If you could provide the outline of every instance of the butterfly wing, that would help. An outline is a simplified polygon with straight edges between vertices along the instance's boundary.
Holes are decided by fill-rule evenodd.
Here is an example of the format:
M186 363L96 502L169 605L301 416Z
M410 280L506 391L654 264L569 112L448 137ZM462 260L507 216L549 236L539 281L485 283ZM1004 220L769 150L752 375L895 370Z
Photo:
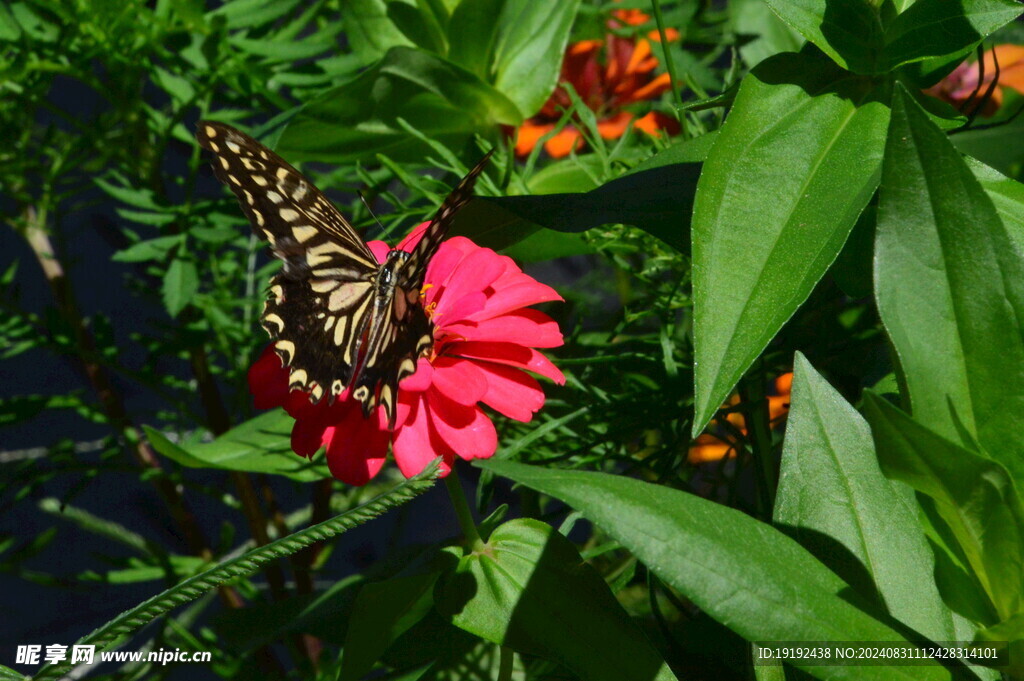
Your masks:
M407 290L420 290L423 284L426 268L448 231L455 215L473 196L474 187L477 179L486 166L494 150L488 152L473 169L471 169L444 201L431 221L420 240L413 249L400 278L400 285Z
M354 229L315 186L279 156L249 136L229 126L217 122L200 121L196 136L201 146L216 155L213 164L216 176L233 191L258 236L269 242L274 254L284 262L284 270L271 281L271 292L262 317L262 324L276 341L275 348L286 366L291 367L290 388L308 390L316 402L328 391L332 399L345 389L358 363L361 342L373 308L374 280L379 267L376 259Z

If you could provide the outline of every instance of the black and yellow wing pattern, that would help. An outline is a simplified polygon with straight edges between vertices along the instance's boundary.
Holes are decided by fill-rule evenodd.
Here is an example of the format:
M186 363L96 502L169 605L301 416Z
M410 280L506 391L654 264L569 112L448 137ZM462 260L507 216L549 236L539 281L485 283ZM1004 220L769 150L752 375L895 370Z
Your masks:
M385 410L390 428L394 426L398 381L415 371L417 359L432 347L434 329L419 299L426 267L442 241L456 212L472 197L474 184L486 163L489 153L445 200L412 253L393 250L381 265L347 220L311 182L274 152L244 133L221 123L201 120L196 134L200 145L214 154L213 166L216 176L233 191L257 235L268 242L274 255L283 261L282 271L273 278L261 323L275 341L275 349L290 372L290 388L308 391L314 403L326 397L331 401L349 387L367 416L377 404Z

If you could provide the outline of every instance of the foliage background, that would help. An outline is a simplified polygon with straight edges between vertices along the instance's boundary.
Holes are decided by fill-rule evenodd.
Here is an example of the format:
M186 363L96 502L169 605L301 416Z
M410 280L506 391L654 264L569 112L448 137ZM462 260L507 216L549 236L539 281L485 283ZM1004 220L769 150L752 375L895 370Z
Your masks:
M3 236L0 651L22 643L69 644L120 612L226 559L354 507L400 480L393 470L360 490L327 481L322 459L308 466L288 451L290 420L275 412L257 416L246 386L246 370L266 342L255 324L273 264L215 181L193 140L194 123L204 116L245 127L304 169L367 236L394 239L428 215L481 149L498 146L480 201L465 210L455 230L525 261L529 272L557 287L567 303L546 308L562 325L568 341L555 360L570 376L564 388L545 385L550 402L532 424L501 420L498 462L466 471L480 518L509 502L526 519L500 525L491 539L535 548L534 565L548 568L585 594L562 610L610 634L622 654L589 667L542 613L519 621L501 602L452 614L440 575L482 580L490 567L445 547L457 524L439 489L343 536L268 564L142 628L124 649L185 648L217 651L212 666L100 668L94 675L359 678L374 662L387 678L601 678L630 663L636 678L748 678L749 640L767 615L748 604L746 616L720 606L730 600L692 564L662 572L664 556L637 538L646 526L666 528L668 545L722 569L731 587L788 584L798 620L803 608L836 617L842 638L886 637L895 629L923 632L935 621L886 597L885 574L867 574L835 526L816 526L789 472L809 476L809 488L859 474L795 468L802 452L832 448L838 461L858 461L843 446L910 486L892 488L880 474L866 501L846 500L861 524L874 512L909 526L912 561L957 564L928 606L957 622L956 638L969 640L988 626L1005 640L1020 629L1017 547L959 549L941 525L942 507L964 508L913 483L920 472L901 470L914 446L948 452L951 461L989 461L1000 481L997 505L1013 517L1020 445L1016 435L1019 324L1007 323L998 359L978 349L997 335L984 326L962 377L942 376L949 354L905 350L934 340L927 322L904 310L906 346L879 295L876 225L902 225L925 205L902 207L884 189L920 175L942 190L958 177L966 188L947 221L984 224L978 240L1004 229L1005 253L1018 253L1022 232L1019 98L1007 89L1004 110L981 126L966 113L906 93L936 82L997 29L989 42L1021 42L1013 2L805 3L813 20L787 9L787 2L559 2L541 12L528 2L238 1L208 7L188 0L109 2L13 2L0 6L0 208L7 223ZM659 76L672 64L676 89L624 109L639 116L653 110L675 119L682 130L673 138L630 130L605 140L598 127L614 111L573 94L555 129L574 127L587 144L561 160L537 148L517 159L506 136L537 113L555 86L566 45L612 32L635 45L661 22L671 58L656 50ZM801 154L772 144L777 117L803 117L785 131L812 140L836 121L835 173L811 184L802 207L786 212L780 167L800 181ZM802 436L786 440L769 413L773 380L797 367L796 393L805 395ZM950 386L961 378L989 400L966 417L920 395L959 395ZM896 124L920 137L920 148L935 152L918 167L885 141ZM884 605L845 610L802 583L838 592L849 583ZM722 403L728 405L711 426L716 440L740 455L692 464L706 440L695 440ZM602 515L603 499L625 503L658 491L639 527L628 513ZM889 396L922 422L912 422L879 397L864 398L872 431L848 405L862 403L862 390ZM359 634L396 644L377 650L369 645L360 671L339 650L360 650ZM948 139L987 166L957 166L940 132L968 125ZM768 521L785 530L810 552L776 538L751 544ZM999 298L983 279L964 280L964 299ZM608 24L615 11L636 8L647 14L638 26ZM922 280L896 263L893 288L912 291ZM831 444L814 444L815 413L825 429L848 428ZM578 550L595 570L580 577L566 567ZM749 515L717 515L697 497L713 499ZM862 43L844 43L838 26L862 25ZM787 248L772 252L761 237L777 227ZM575 478L561 470L613 473L620 478ZM997 520L1019 540L1020 516ZM978 176L990 199L978 199L977 186L961 178ZM923 28L944 21L944 43ZM558 591L540 581L535 599ZM383 225L355 194L362 190Z

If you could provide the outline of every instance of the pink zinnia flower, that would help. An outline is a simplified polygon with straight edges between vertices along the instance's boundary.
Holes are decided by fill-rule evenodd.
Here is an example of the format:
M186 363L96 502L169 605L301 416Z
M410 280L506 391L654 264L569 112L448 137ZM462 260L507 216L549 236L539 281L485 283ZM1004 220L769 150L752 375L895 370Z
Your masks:
M325 400L313 405L305 391L288 391L288 371L270 345L249 371L249 383L258 409L282 406L296 421L292 433L292 450L307 458L324 446L331 475L349 484L364 485L382 468L390 443L397 465L406 478L415 475L437 456L443 456L442 474L448 473L456 455L462 459L489 458L497 448L497 434L481 403L510 418L526 422L544 403L544 393L536 380L523 369L564 384L564 376L537 348L558 347L564 342L556 323L543 313L526 306L561 299L554 290L522 272L512 260L461 236L445 240L427 267L421 300L434 325L434 344L428 356L419 358L416 372L399 384L394 431L389 431L381 408L364 418L360 404L345 391L331 406ZM429 223L422 223L396 248L411 251ZM379 262L383 263L390 248L380 240L367 243Z

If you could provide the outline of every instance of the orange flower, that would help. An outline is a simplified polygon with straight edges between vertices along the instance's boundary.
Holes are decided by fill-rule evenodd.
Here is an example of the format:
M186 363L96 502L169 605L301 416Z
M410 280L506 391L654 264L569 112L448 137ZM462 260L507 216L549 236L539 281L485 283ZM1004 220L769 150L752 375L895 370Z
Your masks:
M691 464L705 463L736 456L735 448L725 439L709 432L705 432L698 437L689 451L688 460ZM776 427L784 421L788 414L792 381L792 373L786 373L777 378L774 385L774 394L768 396L770 426ZM720 426L723 435L729 430L737 430L746 434L745 421L740 413L733 411L723 417L733 427L728 429ZM722 408L734 406L739 403L739 396L734 394ZM719 423L720 416L714 420Z
M598 132L604 139L616 139L622 136L632 122L636 128L653 135L664 129L671 134L678 130L677 121L656 111L637 118L630 112L622 110L623 106L658 97L672 86L668 74L653 74L659 62L652 52L649 39L636 40L609 34L605 40L584 40L569 45L562 65L561 82L571 85L584 104L598 116ZM560 84L538 113L520 127L516 144L516 153L523 156L533 150L540 138L554 130L563 110L569 107L572 101L566 89ZM561 158L583 145L582 135L574 125L568 125L545 142L544 148L552 157ZM612 14L628 25L643 23L648 18L636 10L617 10ZM609 21L609 27L616 28L620 25L615 21ZM678 37L678 32L667 32L667 37ZM639 15L643 15L643 21L638 21Z
M943 99L962 111L973 98L974 106L981 102L989 86L996 77L996 60L999 66L999 79L984 107L979 113L984 116L991 116L1002 105L1004 88L1010 88L1024 95L1024 46L1009 44L1002 44L994 47L983 54L981 69L977 62L964 62L937 84L924 91L928 94ZM979 76L982 71L983 76L979 83Z

